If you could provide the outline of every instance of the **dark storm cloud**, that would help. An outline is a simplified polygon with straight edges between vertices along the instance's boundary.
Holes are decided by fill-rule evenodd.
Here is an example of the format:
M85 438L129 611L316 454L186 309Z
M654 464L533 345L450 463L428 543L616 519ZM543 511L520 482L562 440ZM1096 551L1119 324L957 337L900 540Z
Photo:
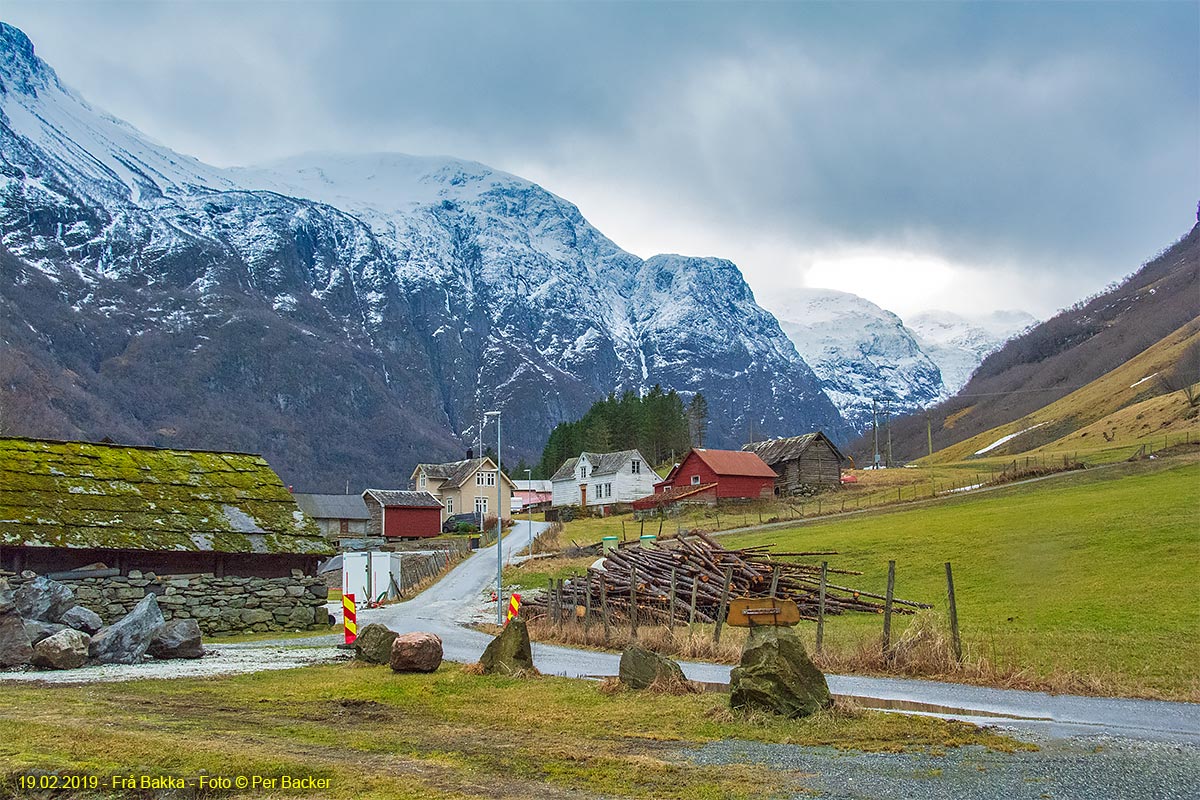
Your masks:
M646 248L736 256L755 282L798 283L813 253L852 248L931 254L964 270L1007 275L1012 305L1036 276L1046 297L1030 299L1027 308L1064 304L1126 272L1186 230L1193 220L1200 178L1200 12L1196 3L917 4L412 4L385 3L9 4L5 18L24 28L42 53L82 94L172 146L219 164L248 163L307 150L398 150L459 155L523 173L574 201L620 244L648 255Z

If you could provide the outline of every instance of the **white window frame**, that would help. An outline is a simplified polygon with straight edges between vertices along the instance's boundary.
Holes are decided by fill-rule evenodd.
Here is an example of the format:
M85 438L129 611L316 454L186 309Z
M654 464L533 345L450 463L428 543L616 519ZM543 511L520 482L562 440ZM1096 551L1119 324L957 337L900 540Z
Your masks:
M420 475L420 479L419 484L421 489L425 489L427 485L426 475L423 470Z
M640 474L640 469L641 463L638 459L631 460L631 474Z
M475 496L475 514L482 514L485 518L488 513L488 498L485 496Z
M696 486L701 484L701 480L699 475L691 475L691 485Z
M612 483L605 483L605 494L606 498L612 498Z
M476 486L483 486L484 484L483 471L476 472Z
M448 515L454 515L454 504L453 497L446 497L445 502L446 511Z
M485 485L489 487L494 487L496 484L496 473L493 471L488 471L482 474L484 474Z

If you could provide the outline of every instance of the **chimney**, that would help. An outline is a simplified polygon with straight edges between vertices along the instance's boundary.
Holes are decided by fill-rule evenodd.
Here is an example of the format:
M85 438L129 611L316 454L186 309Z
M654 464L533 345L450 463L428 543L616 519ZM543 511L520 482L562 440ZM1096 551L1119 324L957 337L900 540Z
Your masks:
M470 460L474 458L473 448L468 448L466 452L466 460Z

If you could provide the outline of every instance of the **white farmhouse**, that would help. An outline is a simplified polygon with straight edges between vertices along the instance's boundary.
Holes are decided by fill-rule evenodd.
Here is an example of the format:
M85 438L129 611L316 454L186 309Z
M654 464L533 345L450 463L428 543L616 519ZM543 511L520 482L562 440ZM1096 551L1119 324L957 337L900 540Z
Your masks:
M552 507L575 506L601 507L619 503L630 503L653 492L655 483L661 480L638 450L628 450L614 453L584 453L563 463L551 478L552 490Z

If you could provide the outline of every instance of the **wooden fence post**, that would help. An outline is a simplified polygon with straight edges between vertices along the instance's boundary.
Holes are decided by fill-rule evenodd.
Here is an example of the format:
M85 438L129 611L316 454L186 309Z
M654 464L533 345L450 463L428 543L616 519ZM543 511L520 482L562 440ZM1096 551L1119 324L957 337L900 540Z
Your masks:
M696 608L698 596L698 588L699 578L698 575L693 577L689 618L689 627L696 622Z
M636 642L638 630L638 614L636 602L637 576L637 572L636 567L630 567L630 586L629 593L631 634Z
M590 580L589 579L585 585L585 609L584 624L585 630L591 627L592 618L592 592Z
M823 561L821 567L819 589L818 613L816 639L816 651L819 655L822 651L824 631L825 605L827 576L827 570L828 566L827 561Z
M890 658L891 652L890 640L891 636L891 621L894 591L895 571L895 561L889 561L887 586L884 612L883 635L882 651L885 658Z
M673 631L675 622L676 608L677 578L677 570L673 567L671 571L670 586L669 611L668 626L669 630Z
M611 626L606 582L602 576L600 587L600 599L605 641L609 639Z
M549 587L547 604L548 614L554 621L557 626L559 615L556 605L555 580L552 577L549 581Z
M726 569L718 614L715 622L714 639L714 643L719 643L720 637L726 614L732 578L732 566L728 566Z
M956 606L956 600L951 567L951 562L945 562L945 568L948 592L948 601L952 640L956 663L961 663L962 657L960 634L959 629Z

